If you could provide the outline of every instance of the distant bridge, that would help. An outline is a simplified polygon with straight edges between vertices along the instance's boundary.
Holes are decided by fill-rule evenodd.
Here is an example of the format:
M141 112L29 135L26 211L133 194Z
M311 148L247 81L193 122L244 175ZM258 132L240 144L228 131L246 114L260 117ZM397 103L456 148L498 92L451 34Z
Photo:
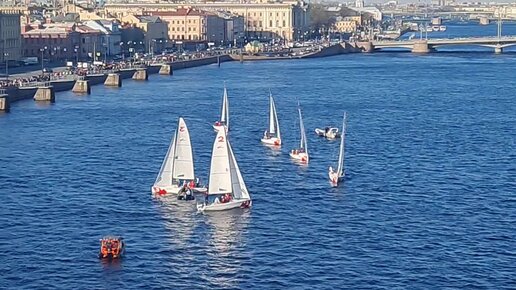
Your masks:
M363 50L370 51L388 48L406 48L416 53L426 53L434 50L439 47L448 46L458 46L473 45L494 48L495 53L502 53L504 48L516 45L516 36L505 36L501 37L482 37L460 38L438 39L417 39L393 41L373 41L366 45L361 46Z

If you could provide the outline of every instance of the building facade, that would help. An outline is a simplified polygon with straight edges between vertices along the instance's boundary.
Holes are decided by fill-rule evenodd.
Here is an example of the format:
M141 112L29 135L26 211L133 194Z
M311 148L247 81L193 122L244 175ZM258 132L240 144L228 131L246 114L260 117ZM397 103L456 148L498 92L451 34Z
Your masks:
M19 10L0 9L0 62L5 63L6 60L11 61L18 61L21 57L21 46L22 48L21 31L20 18L21 14Z
M179 4L171 3L107 3L104 7L106 13L118 17L131 14L145 14L149 11L171 12L183 8L191 8L206 11L224 11L243 17L245 34L247 38L283 38L287 40L291 40L297 38L307 30L310 24L310 6L301 1L287 1L270 3L264 0L248 3L220 2Z
M217 25L216 21L208 14L199 10L188 8L181 8L174 11L149 11L145 13L160 18L168 24L168 38L172 40L178 40L201 41L205 40L208 33L207 29L208 25Z
M23 56L30 57L34 57L34 56L52 61L72 59L80 55L76 55L75 48L80 46L80 34L74 30L76 26L72 24L70 25L51 25L35 27L27 27L22 34L23 38ZM76 53L80 53L79 49Z
M101 32L100 38L100 42L102 53L108 56L113 56L117 55L121 53L121 44L122 40L120 28L118 23L113 21L107 20L91 20L84 23L87 27L97 30Z
M356 21L350 20L339 20L334 23L335 29L338 32L345 33L349 33L354 32L357 30L358 26Z
M150 15L138 16L132 15L128 15L120 18L121 22L127 25L132 25L134 28L139 29L143 32L143 39L136 39L136 37L130 37L126 40L125 38L126 46L128 41L132 41L143 42L142 46L145 51L159 52L163 50L167 45L169 33L169 24L159 17Z

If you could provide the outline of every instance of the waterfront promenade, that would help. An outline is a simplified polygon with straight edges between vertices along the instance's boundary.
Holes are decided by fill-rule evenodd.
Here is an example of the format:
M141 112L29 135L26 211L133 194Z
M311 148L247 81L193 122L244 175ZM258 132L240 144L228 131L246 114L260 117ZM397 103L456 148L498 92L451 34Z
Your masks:
M55 102L55 93L70 90L79 94L91 94L91 86L102 84L112 87L121 87L123 79L133 78L131 79L146 81L150 74L172 75L174 71L188 68L233 61L286 60L329 56L360 51L344 42L333 44L319 44L309 47L295 49L286 54L277 53L273 54L252 55L244 54L240 51L233 50L214 53L197 53L183 56L179 58L166 55L143 61L133 62L122 61L105 66L91 66L87 69L77 68L70 70L59 68L54 72L44 74L39 70L12 76L11 80L0 81L0 111L10 112L10 104L20 100L31 99L38 101Z

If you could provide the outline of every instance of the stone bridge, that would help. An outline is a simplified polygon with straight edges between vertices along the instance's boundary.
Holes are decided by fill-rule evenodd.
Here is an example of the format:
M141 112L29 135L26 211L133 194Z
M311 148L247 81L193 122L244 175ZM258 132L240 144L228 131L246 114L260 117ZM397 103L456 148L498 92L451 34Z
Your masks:
M482 37L460 38L436 39L417 39L393 41L378 41L359 43L357 45L366 51L378 50L388 48L405 48L410 50L415 53L427 53L434 50L439 47L448 46L456 46L473 45L493 48L496 54L502 53L504 48L516 45L516 36L505 36L503 37Z

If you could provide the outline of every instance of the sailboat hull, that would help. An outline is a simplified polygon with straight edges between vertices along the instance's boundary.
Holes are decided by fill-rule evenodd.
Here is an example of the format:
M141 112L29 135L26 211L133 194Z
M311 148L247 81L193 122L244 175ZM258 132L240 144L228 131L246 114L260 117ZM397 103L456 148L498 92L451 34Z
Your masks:
M296 154L291 151L289 154L291 158L302 163L308 163L308 155L305 153L298 153Z
M253 202L249 199L235 199L231 201L224 203L215 203L207 204L203 203L201 204L197 204L197 207L198 211L202 212L213 211L220 211L229 210L237 208L247 208L251 207L252 203Z
M329 128L331 129L327 131L324 129L317 128L316 127L315 132L318 136L324 137L329 139L333 139L340 138L341 136L340 132L338 132L338 129L334 128Z
M282 145L281 144L281 139L273 137L274 138L263 138L262 137L261 142L267 145L278 146Z
M337 186L340 180L339 181L339 177L337 173L335 172L329 172L328 175L330 181L333 186Z

